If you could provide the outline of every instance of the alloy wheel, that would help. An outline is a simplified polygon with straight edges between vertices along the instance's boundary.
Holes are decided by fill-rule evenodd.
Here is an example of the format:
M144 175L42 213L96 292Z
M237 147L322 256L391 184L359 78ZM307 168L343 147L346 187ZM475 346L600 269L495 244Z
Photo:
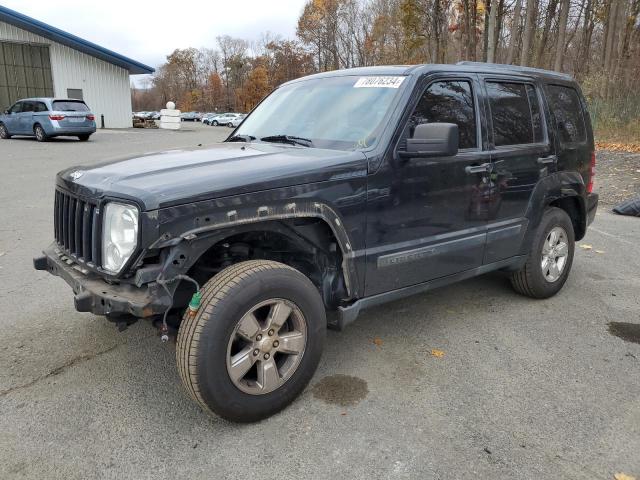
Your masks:
M543 275L547 281L552 283L558 280L561 276L566 265L569 251L567 233L562 227L556 226L548 234L543 244L542 251L541 267Z
M232 382L239 390L252 395L260 395L269 393L281 387L296 371L304 354L307 338L307 329L306 320L300 309L292 302L282 299L269 299L254 306L239 320L229 340L227 351L227 371Z

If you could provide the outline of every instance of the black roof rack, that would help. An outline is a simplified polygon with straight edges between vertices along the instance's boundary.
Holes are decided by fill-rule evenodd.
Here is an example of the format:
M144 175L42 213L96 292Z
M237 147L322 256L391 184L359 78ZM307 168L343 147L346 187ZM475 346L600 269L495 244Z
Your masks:
M456 63L456 65L465 66L473 66L481 68L485 68L490 67L513 72L528 73L556 77L568 80L574 80L570 75L550 70L514 65L467 61L460 61Z

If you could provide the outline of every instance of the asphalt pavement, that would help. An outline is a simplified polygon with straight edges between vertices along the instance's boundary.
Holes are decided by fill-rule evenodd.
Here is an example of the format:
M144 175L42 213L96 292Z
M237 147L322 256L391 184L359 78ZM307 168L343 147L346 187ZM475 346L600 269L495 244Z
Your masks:
M229 128L193 125L178 133L153 130L100 131L87 143L63 139L42 144L26 138L0 141L0 328L4 345L0 350L0 479L282 478L557 479L610 479L620 471L640 478L640 345L609 333L609 322L640 324L640 219L614 215L602 208L586 238L578 243L572 274L560 295L540 302L517 295L502 274L491 274L367 311L342 333L329 331L324 357L309 387L288 409L258 424L236 425L204 413L185 394L176 371L174 343L161 344L156 330L143 320L121 333L103 318L74 311L72 291L61 279L33 270L31 259L52 241L53 177L58 170L74 164L88 165L123 155L181 148L203 148L227 136Z

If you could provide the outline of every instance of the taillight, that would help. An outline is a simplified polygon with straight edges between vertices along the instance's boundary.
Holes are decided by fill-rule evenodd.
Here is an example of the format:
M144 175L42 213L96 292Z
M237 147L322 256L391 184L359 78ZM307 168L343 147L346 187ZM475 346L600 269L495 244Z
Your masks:
M65 117L65 115L57 114L50 114L49 117L50 120L63 120Z
M95 116L93 114L89 114L87 115L86 116L87 120L93 121L95 120Z
M587 185L586 188L587 193L592 193L594 185L594 178L595 174L596 160L595 151L591 153L591 155L589 173L589 180Z

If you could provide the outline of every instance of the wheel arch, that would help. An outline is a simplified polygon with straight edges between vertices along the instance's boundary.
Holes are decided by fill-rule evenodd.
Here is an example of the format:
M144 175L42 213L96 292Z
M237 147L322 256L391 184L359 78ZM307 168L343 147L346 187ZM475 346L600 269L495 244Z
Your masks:
M265 206L254 209L252 215L247 211L235 210L197 217L195 223L201 226L188 230L176 237L168 238L165 234L150 249L163 249L167 252L162 263L163 277L169 278L184 272L195 273L204 262L211 261L220 250L226 243L247 241L254 247L258 237L272 247L280 239L305 261L309 268L301 268L300 263L306 263L297 258L284 256L280 261L304 272L319 288L328 308L336 308L341 301L353 298L358 292L357 278L351 241L338 215L328 206L315 202L302 204L298 202L279 206ZM324 270L312 272L314 263L307 260L316 254L317 265ZM259 258L248 256L237 261ZM264 258L275 260L272 256Z
M573 225L576 240L582 239L586 233L587 222L586 199L586 187L580 173L571 171L559 172L546 176L537 182L530 199L528 207L525 215L528 221L528 228L522 243L521 254L525 254L529 251L535 233L542 219L545 209L549 207L555 207L563 209L570 217Z

